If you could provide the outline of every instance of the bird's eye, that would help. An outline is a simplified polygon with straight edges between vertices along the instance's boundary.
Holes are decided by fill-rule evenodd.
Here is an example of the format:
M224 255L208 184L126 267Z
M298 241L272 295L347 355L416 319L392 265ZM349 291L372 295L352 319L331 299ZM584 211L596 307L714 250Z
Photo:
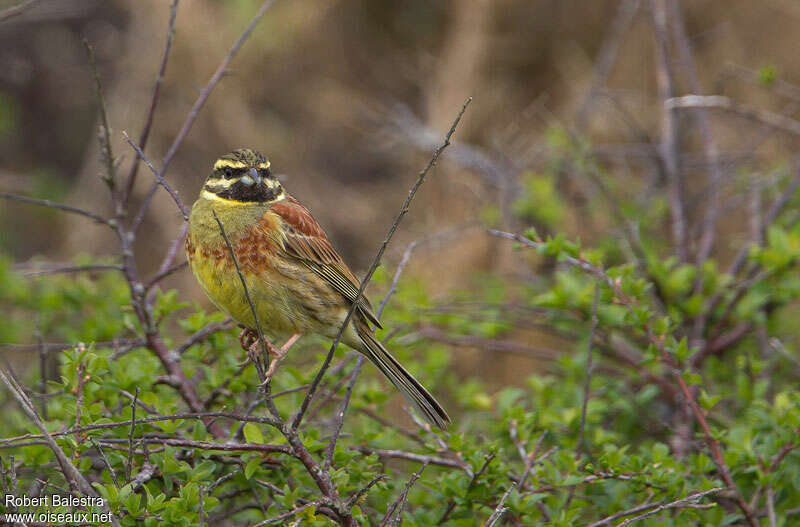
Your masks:
M224 174L225 178L229 179L233 176L233 172L231 168L229 167L225 167L224 170Z

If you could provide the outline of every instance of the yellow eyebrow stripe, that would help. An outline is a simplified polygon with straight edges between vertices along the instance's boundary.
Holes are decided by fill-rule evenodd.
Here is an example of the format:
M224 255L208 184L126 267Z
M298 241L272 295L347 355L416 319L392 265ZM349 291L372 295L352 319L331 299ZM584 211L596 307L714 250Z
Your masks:
M237 169L243 169L248 167L244 163L236 161L223 159L220 159L215 162L214 167L214 171L225 167Z
M227 167L234 169L243 169L248 168L248 165L239 161L224 159L218 159L215 163L213 168L216 170ZM268 160L267 162L258 164L256 168L264 169L268 169L270 167L270 163Z

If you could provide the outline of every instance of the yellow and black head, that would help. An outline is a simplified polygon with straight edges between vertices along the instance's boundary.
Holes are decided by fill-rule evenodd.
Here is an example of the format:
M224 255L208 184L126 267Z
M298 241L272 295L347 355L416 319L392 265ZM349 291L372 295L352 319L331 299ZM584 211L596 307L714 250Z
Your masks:
M212 172L206 180L203 190L202 195L208 199L223 200L245 203L271 203L285 198L285 193L279 181L272 174L270 170L270 163L265 156L256 150L248 149L238 149L220 157L215 163Z

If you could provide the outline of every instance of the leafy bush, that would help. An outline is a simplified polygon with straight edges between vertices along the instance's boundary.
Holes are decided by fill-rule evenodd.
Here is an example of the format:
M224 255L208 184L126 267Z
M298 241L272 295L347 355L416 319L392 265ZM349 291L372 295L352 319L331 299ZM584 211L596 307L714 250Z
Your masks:
M395 355L450 409L455 424L443 433L397 412L394 391L354 354L340 351L327 371L328 342L310 336L299 342L270 384L262 384L264 364L248 362L231 321L183 302L178 292L159 289L160 280L185 266L174 262L183 237L179 235L155 276L141 278L133 250L138 215L130 214L104 122L101 143L114 214L110 220L85 211L57 206L101 223L118 235L118 255L101 263L80 256L71 267L16 272L8 259L0 260L0 302L6 321L0 328L4 349L0 483L5 494L99 496L104 503L87 507L92 512L112 512L114 525L447 525L659 526L794 525L800 513L800 398L798 379L796 308L799 296L800 223L796 222L800 174L776 168L774 185L757 192L771 206L756 216L756 234L724 237L730 256L710 250L723 239L718 224L720 196L689 214L678 193L639 203L643 183L612 176L597 159L592 143L557 125L546 134L549 157L540 171L526 173L507 210L482 209L492 224L536 226L520 234L491 229L490 234L515 247L515 274L480 274L470 289L434 301L423 284L399 274L421 240L410 246L395 274L379 268L371 284L374 299L385 294L384 337ZM518 376L511 385L496 390L480 377L457 371L462 347L535 356L542 370ZM574 215L587 214L601 226L588 246L565 234ZM68 506L18 507L1 503L0 511L75 512ZM657 163L662 185L672 192L677 180L665 163ZM533 328L559 345L546 350L524 332ZM574 180L595 191L575 204ZM162 180L172 158L169 154L156 173ZM2 196L52 207L40 199ZM457 120L433 161L448 143Z

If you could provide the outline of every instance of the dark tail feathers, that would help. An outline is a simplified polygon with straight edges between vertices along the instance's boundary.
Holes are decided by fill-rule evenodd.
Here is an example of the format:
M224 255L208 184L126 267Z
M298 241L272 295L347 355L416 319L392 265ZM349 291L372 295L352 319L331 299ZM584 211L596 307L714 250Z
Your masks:
M445 429L446 425L451 421L445 410L425 388L393 357L389 353L368 328L361 324L356 324L356 328L364 346L361 351L371 360L402 394L406 399L424 418L427 422L441 429Z

